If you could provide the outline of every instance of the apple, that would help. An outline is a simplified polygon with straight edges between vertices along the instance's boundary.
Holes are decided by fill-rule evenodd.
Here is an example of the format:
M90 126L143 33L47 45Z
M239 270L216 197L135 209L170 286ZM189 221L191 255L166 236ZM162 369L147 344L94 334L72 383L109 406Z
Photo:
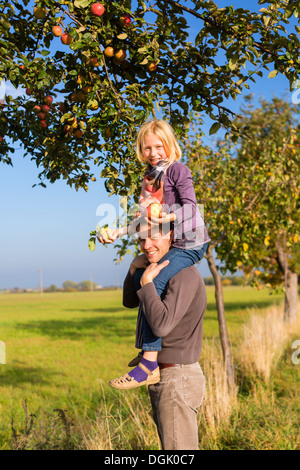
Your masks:
M53 100L52 96L49 95L44 98L44 103L49 106L52 104Z
M42 108L40 106L36 105L33 107L33 111L36 113L39 113L40 112Z
M63 31L62 27L58 25L54 25L56 26L53 26L52 30L52 34L57 37L61 36Z
M42 7L35 7L34 10L34 16L38 19L44 19L46 15L46 9Z
M0 138L0 143L2 143L4 139L1 135Z
M93 86L91 85L87 85L83 87L82 91L86 94L90 93L93 89Z
M79 129L76 129L76 130L73 135L76 137L74 138L78 138L78 139L82 137L83 133L83 131Z
M147 215L150 220L152 220L152 218L160 218L162 215L162 206L158 203L153 203L146 207L147 213Z
M131 19L129 15L123 15L125 16L121 17L120 22L121 26L126 27L128 27L131 23Z
M153 72L157 70L158 64L159 63L154 62L150 62L148 65L148 70L151 72Z
M94 57L91 57L90 60L90 64L92 67L96 67L97 65L97 68L100 64L98 63L98 59L95 55Z
M73 41L73 37L68 33L63 33L61 36L61 42L65 45L70 45Z
M108 226L107 228L102 227L97 233L97 235L99 235L104 238L109 238L111 234L111 230Z
M39 112L37 115L38 119L43 120L45 120L46 116L46 114L42 112Z
M114 58L115 58L117 62L123 62L126 58L126 51L125 51L122 49L119 50L115 53Z
M91 13L96 16L102 16L104 14L105 10L104 6L100 3L94 3L91 7Z
M104 50L104 54L105 56L110 58L114 56L114 51L113 47L109 46Z
M46 105L48 104L43 104L45 105L42 105L42 110L44 113L48 113L50 110L50 106Z
M29 96L31 96L33 92L30 88L26 88L26 94Z
M47 124L45 120L41 120L39 124L41 128L47 128Z

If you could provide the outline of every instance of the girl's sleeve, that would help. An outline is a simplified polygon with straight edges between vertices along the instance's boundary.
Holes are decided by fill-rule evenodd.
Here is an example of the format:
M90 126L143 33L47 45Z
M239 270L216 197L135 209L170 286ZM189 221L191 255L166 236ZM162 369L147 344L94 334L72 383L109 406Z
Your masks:
M196 216L197 206L196 198L193 184L191 172L187 166L181 163L177 163L176 165L173 165L172 171L170 175L172 181L178 193L179 197L181 201L181 207L176 209L172 211L177 217L176 223L180 224L181 223L195 217Z

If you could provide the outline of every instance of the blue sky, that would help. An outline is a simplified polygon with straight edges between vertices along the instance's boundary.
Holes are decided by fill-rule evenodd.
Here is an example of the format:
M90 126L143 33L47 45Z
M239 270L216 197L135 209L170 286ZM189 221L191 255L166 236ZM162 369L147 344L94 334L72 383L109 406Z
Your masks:
M82 190L77 192L69 187L62 181L47 185L46 189L37 186L32 188L33 184L38 183L38 170L29 157L23 158L23 150L17 147L13 158L14 168L1 164L0 172L0 288L20 288L39 287L41 268L43 272L43 283L45 287L55 283L59 288L65 280L80 281L90 279L101 285L121 285L126 274L131 260L131 255L127 255L119 266L113 262L114 250L112 246L106 248L98 244L95 252L91 253L87 246L90 230L95 228L100 219L96 214L97 207L101 204L112 204L118 207L118 197L109 197L99 176L96 182L91 182L87 193ZM249 92L255 93L256 101L261 95L268 100L275 96L291 98L288 81L282 76L267 80L267 72L262 79L257 78L257 84L251 83ZM249 1L228 1L215 1L220 6L231 4L244 8L249 8ZM243 101L241 96L235 102L223 104L231 107L232 111L238 111ZM198 269L205 276L211 275L204 259ZM204 130L207 134L211 123L204 118ZM212 136L207 141L213 143L216 136Z

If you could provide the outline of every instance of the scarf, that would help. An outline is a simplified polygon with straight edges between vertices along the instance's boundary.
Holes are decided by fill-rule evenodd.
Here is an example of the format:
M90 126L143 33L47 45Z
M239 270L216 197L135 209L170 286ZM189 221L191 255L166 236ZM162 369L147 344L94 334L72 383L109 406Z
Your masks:
M163 205L164 202L163 193L164 180L167 169L169 167L169 163L164 160L160 160L154 168L150 165L147 167L142 185L141 194L139 201L140 211L143 212L146 208L146 207L155 202Z

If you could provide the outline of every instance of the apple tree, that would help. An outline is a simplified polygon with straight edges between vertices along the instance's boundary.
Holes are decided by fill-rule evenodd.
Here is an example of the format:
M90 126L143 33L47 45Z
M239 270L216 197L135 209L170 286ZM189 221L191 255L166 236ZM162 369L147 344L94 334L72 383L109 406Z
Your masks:
M213 250L222 263L221 271L225 272L229 270L233 273L240 269L244 270L252 284L260 288L262 284L272 288L285 284L285 319L290 322L296 319L298 263L296 255L300 240L299 193L300 182L299 159L300 132L298 122L299 111L297 107L276 97L269 103L262 99L259 107L254 110L249 96L248 106L241 110L242 117L235 120L235 124L242 127L247 134L235 144L229 139L219 140L215 150L201 143L201 135L197 134L187 142L187 151L189 155L189 165L193 174L197 196L205 206L205 217L212 240L207 255L209 266L215 279L217 303L222 316L224 311L219 271L212 256Z
M184 130L191 110L205 113L213 122L211 132L216 132L222 125L237 137L239 130L232 120L233 114L224 104L226 99L237 97L267 70L271 80L279 73L287 77L292 87L300 72L298 2L285 0L258 1L263 7L252 11L228 6L221 8L213 1L193 0L186 2L171 0L130 1L56 0L12 0L2 2L0 29L0 78L21 92L17 95L8 93L1 104L0 121L0 160L7 164L13 164L14 143L21 142L26 155L34 161L40 170L39 179L42 186L62 178L72 187L88 189L89 184L97 179L99 173L104 179L108 192L124 195L137 195L142 168L135 158L134 143L137 128L148 118L157 115L170 120L179 138L184 136ZM196 34L190 34L191 25Z
M260 281L270 287L275 287L284 282L285 296L285 321L296 321L297 311L298 270L295 255L300 243L300 201L299 197L300 179L300 168L299 155L300 137L299 110L297 106L278 98L274 98L270 103L262 99L258 108L254 109L250 102L249 106L243 110L243 117L236 121L236 125L241 127L247 131L247 140L240 139L237 154L237 161L243 174L245 165L252 171L249 177L249 186L248 197L255 199L251 207L253 221L246 229L244 241L248 248L240 261L241 265L256 275L252 278L259 288Z

